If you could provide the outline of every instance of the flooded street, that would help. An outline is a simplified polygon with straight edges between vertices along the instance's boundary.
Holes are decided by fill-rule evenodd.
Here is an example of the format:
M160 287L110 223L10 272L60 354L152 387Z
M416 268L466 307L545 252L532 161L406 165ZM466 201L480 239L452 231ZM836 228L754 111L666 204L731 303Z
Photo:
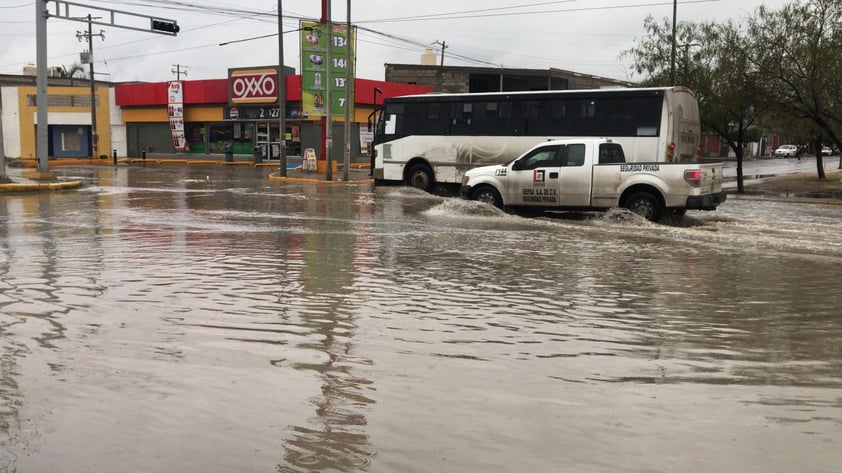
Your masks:
M0 195L0 472L549 472L839 472L842 464L842 207L731 198L715 212L694 212L659 225L619 212L530 219L502 213L484 204L368 185L270 182L266 167L58 167L54 172L86 182L79 191Z

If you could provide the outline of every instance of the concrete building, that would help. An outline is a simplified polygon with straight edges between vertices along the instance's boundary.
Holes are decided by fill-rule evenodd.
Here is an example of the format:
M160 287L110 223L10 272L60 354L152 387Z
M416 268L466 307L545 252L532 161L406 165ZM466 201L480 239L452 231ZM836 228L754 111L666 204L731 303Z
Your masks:
M545 70L455 66L438 66L431 64L429 60L425 62L422 54L422 65L400 64L385 64L385 78L387 82L429 86L437 92L448 93L469 93L511 91L592 89L610 87L633 87L634 83L553 68Z
M91 132L92 123L90 82L86 79L48 77L48 154L52 157L91 157L94 153ZM36 148L37 104L36 76L30 75L0 75L0 124L3 128L3 149L7 158L35 159ZM96 110L96 126L99 139L97 154L108 155L112 147L111 124L114 117L113 102L113 90L110 83L97 81L95 90Z

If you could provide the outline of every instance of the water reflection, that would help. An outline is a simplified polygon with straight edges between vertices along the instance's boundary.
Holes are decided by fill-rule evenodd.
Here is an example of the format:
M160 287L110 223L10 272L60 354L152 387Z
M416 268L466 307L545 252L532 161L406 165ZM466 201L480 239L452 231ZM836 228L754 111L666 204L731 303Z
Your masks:
M360 267L366 263L358 258L365 253L370 240L367 234L367 216L370 212L370 203L354 202L347 193L341 201L343 220L333 218L312 222L303 237L294 237L283 248L287 251L281 259L286 262L279 300L286 318L296 320L295 326L304 330L302 342L297 345L298 349L326 354L320 361L291 361L291 368L313 372L322 379L321 394L310 399L315 408L315 417L311 417L305 425L290 425L290 438L284 442L284 463L277 465L278 472L339 471L364 471L374 453L369 443L365 413L372 400L365 395L374 382L355 374L355 367L370 364L369 360L354 354L355 322L357 312L353 285ZM307 200L306 216L327 214L321 205L338 199L323 198ZM309 190L326 193L334 189L323 187ZM275 364L279 366L287 360L276 360Z
M23 426L21 412L29 400L21 391L21 378L26 370L22 367L34 363L53 379L61 379L72 356L61 352L68 331L66 319L91 306L104 289L96 283L101 256L96 240L88 231L99 226L94 222L96 211L83 214L76 211L71 202L63 202L54 194L35 194L22 196L9 196L3 199L0 209L2 236L0 240L0 337L3 352L0 356L0 428L5 454L1 455L3 471L14 471L16 457L30 450L31 430ZM88 240L83 244L66 240L65 235ZM96 336L95 328L85 332L82 336Z

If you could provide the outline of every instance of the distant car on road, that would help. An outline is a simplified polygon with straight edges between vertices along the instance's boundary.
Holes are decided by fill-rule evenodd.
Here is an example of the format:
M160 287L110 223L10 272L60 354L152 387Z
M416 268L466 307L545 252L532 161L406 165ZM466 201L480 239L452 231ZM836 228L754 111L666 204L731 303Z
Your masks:
M821 151L823 156L831 156L833 153L832 149L830 147L826 146L823 146Z
M797 155L798 149L797 145L782 145L773 152L775 157L793 157Z

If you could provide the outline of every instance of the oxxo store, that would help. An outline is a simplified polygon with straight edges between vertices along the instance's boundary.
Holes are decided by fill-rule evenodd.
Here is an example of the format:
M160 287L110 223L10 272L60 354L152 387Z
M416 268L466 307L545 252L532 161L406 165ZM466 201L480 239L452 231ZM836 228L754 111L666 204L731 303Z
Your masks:
M256 146L264 149L267 159L277 159L280 141L277 66L229 69L228 79L178 81L176 88L182 95L174 100L172 92L174 82L119 84L115 86L115 103L119 108L126 135L126 150L117 150L119 155L140 156L145 152L155 154L189 153L195 155L224 154L229 145L234 154L252 155ZM355 79L355 102L351 138L352 158L366 154L367 122L377 99L379 105L384 97L432 92L432 87L361 79ZM322 138L320 117L310 118L301 113L301 75L294 75L294 69L286 67L286 114L284 138L288 155L300 155L303 148L313 148L320 154ZM344 149L344 116L334 117L332 134L334 154Z

